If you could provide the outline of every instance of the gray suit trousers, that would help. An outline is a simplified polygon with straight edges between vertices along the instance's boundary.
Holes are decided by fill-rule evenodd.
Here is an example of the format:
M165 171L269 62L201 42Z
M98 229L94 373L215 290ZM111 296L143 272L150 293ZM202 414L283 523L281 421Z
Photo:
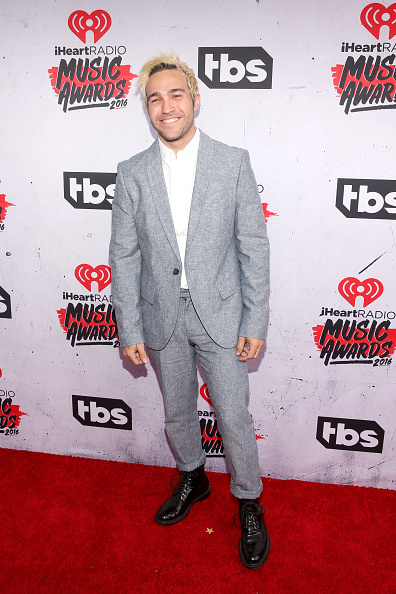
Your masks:
M196 361L197 356L204 373L210 396L214 407L219 430L222 436L226 459L231 476L231 493L238 498L246 499L259 497L262 490L256 441L253 420L246 405L246 399L249 389L247 363L239 361L234 348L224 348L215 343L206 332L199 319L188 292L182 290L179 302L179 310L175 328L170 340L162 350L150 349L150 353L158 374L163 392L165 411L165 427L179 470L190 471L205 463L205 454L202 448L201 435L197 407L198 383Z

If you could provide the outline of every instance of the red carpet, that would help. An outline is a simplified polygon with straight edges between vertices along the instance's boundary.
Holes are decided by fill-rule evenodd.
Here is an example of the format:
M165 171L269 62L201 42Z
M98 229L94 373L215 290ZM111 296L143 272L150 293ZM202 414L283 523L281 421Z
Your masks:
M395 517L396 492L386 490L264 479L263 501L273 547L266 563L260 570L248 570L241 564L238 554L239 531L232 523L238 506L229 493L228 475L209 473L212 489L212 497L201 503L197 503L184 521L167 528L154 523L153 514L169 493L169 480L174 473L172 469L0 449L1 485L1 547L0 580L2 592L21 594L38 592L206 594L341 593L396 593L395 554L396 550Z

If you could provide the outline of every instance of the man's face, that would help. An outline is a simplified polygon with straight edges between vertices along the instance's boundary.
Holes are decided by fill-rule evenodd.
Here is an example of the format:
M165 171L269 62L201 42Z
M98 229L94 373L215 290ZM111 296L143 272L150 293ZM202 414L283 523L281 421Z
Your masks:
M146 87L146 94L148 101L148 113L153 126L165 144L176 152L185 148L195 134L194 111L198 109L201 97L197 95L194 105L192 99L185 75L177 69L159 71L149 77Z

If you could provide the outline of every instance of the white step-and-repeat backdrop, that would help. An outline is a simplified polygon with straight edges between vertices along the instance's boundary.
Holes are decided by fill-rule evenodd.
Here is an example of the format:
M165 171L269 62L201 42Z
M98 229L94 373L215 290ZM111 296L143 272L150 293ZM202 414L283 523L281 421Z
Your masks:
M211 137L249 150L263 204L271 245L271 312L265 355L250 365L250 410L254 417L263 476L394 488L396 293L395 260L396 178L394 142L396 119L396 5L359 0L299 1L235 0L190 4L181 0L120 2L2 0L0 50L1 85L0 260L0 447L172 466L174 462L164 434L162 397L153 367L135 369L121 357L111 293L111 276L108 255L116 163L148 147L154 139L134 80L144 62L158 50L175 50L198 74L202 101L196 124ZM203 377L197 402L208 469L223 472L226 467L221 438Z

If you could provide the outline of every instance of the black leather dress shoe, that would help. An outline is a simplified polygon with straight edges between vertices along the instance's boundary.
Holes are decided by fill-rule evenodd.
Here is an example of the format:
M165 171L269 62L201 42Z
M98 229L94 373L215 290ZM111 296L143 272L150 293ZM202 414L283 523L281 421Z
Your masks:
M192 471L181 471L178 483L174 489L172 495L159 509L155 515L155 520L162 525L170 525L178 522L184 519L188 514L193 504L198 501L202 501L208 497L211 490L208 479L203 465Z
M258 499L253 500L239 499L239 512L242 535L239 546L239 552L242 563L247 567L251 569L255 569L260 567L265 563L270 551L270 537L264 521L264 511Z

